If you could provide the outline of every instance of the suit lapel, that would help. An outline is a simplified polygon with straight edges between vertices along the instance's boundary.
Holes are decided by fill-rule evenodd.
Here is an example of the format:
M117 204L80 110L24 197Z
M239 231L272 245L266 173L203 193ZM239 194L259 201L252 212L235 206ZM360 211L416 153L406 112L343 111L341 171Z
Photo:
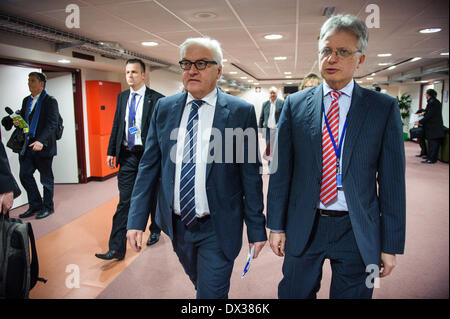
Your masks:
M217 89L218 94L217 95L217 101L216 103L212 128L219 130L221 134L222 142L223 144L225 141L225 130L230 110L227 107L226 99L225 94L218 90ZM208 157L208 162L206 168L206 181L207 181L212 168L214 162ZM211 134L210 143L212 142L213 134ZM222 145L222 149L224 149L224 145ZM222 157L226 156L222 153ZM207 155L210 155L209 151Z
M150 97L151 96L150 89L147 87L146 87L143 104L143 110L141 124L141 131L144 132L148 129L149 119L149 114L150 110L152 107L152 101Z
M170 118L167 127L170 130L179 129L182 116L186 102L187 97L187 93L183 93L180 97L174 104L171 108L170 113ZM169 162L169 179L173 184L175 180L175 162L171 160ZM175 146L177 142L177 138L175 139L169 139L168 148L168 154ZM170 131L165 133L169 137L171 133Z
M322 84L311 90L309 94L306 98L307 108L307 114L308 122L310 130L310 136L312 148L312 151L316 160L316 163L320 171L322 168L322 134L321 130L322 124L322 114L323 92L323 88Z
M347 116L348 120L347 127L347 131L345 137L343 152L343 165L342 163L343 175L346 174L357 139L360 135L360 131L367 115L368 111L367 105L363 95L362 89L355 82L355 85L352 94L352 99L350 108Z

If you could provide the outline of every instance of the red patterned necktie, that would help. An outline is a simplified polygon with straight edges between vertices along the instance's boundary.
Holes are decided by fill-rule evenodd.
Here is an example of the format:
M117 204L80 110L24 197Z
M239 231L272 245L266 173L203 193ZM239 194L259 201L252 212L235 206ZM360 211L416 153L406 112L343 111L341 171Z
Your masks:
M324 123L322 133L322 178L320 192L320 200L326 207L337 199L337 182L336 178L337 172L337 160L335 151L326 125ZM328 123L332 133L334 141L338 146L339 126L339 105L338 100L341 95L340 91L331 91L330 93L332 100L327 116Z

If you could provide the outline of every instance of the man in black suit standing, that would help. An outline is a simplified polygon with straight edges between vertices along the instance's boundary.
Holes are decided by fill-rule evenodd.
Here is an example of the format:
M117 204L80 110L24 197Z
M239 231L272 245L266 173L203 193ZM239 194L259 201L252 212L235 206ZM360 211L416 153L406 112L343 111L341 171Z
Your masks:
M0 209L3 214L7 216L8 211L12 207L14 198L18 197L21 192L11 172L8 160L5 149L2 143L0 141Z
M107 162L110 168L114 168L114 159L116 159L115 166L119 165L118 180L118 185L120 196L119 202L114 217L109 242L109 251L104 254L95 254L97 258L108 260L115 258L119 260L125 258L126 246L126 229L131 196L137 173L139 163L143 153L151 117L156 103L163 95L147 87L144 82L146 77L145 64L139 59L131 59L126 62L126 80L130 88L118 95L116 111L107 153ZM154 221L156 197L152 198L150 234L147 245L152 245L158 241L161 231Z
M57 154L56 139L56 131L59 117L58 104L55 98L46 93L45 86L47 80L45 74L38 72L30 72L28 80L28 84L31 95L24 98L20 114L27 123L29 127L25 135L25 141L22 149L19 154L20 172L20 180L27 193L29 209L18 217L25 218L32 216L37 213L36 219L45 218L54 212L54 204L53 200L54 188L54 178L52 170L53 157ZM43 201L33 175L37 169L40 174L40 181L43 186L44 192ZM15 121L14 125L19 127L19 122Z
M282 110L283 104L283 100L277 98L277 90L275 87L271 87L269 91L270 95L270 99L263 103L259 121L259 128L266 128L265 135L266 133L266 139L267 145L270 141L270 138L275 132L277 128L277 124Z
M428 147L427 158L421 163L429 164L433 164L437 162L439 149L442 137L443 139L445 135L443 125L442 108L442 104L436 99L437 93L434 89L428 89L426 92L427 103L426 110L424 117L419 121L419 124L424 125L425 137L428 141Z

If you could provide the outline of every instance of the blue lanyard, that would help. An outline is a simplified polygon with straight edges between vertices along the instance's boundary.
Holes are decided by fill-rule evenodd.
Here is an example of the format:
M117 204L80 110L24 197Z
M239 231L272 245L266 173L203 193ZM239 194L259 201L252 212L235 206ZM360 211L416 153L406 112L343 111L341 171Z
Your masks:
M130 99L128 102L129 115L131 118L133 124L135 124L135 119L139 105L140 101L142 97L142 96L141 94L137 103L136 109L134 110L134 114L131 110L130 105Z
M329 135L333 145L337 160L337 166L339 166L340 158L341 157L342 145L344 138L347 125L347 121L348 119L346 116L346 118L343 129L341 134L341 138L339 140L339 147L336 146L336 143L332 134L331 128L330 128L327 117L325 113L325 109L324 104L322 104L323 112L328 132Z

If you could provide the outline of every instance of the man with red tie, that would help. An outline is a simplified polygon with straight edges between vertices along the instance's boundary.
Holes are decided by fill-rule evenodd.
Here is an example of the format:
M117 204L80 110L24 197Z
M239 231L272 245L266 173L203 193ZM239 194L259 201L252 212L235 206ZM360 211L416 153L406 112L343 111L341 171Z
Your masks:
M322 26L319 39L319 65L324 82L317 87L290 95L286 101L279 121L274 156L278 162L278 169L270 177L268 197L268 226L271 230L269 241L272 249L277 256L284 256L283 278L279 285L278 298L315 298L320 285L324 260L329 258L332 270L330 298L371 298L376 277L389 275L396 264L396 254L403 254L405 239L405 163L400 114L396 100L384 94L362 88L354 82L353 77L356 71L364 61L368 38L368 30L363 21L350 15L330 17Z

